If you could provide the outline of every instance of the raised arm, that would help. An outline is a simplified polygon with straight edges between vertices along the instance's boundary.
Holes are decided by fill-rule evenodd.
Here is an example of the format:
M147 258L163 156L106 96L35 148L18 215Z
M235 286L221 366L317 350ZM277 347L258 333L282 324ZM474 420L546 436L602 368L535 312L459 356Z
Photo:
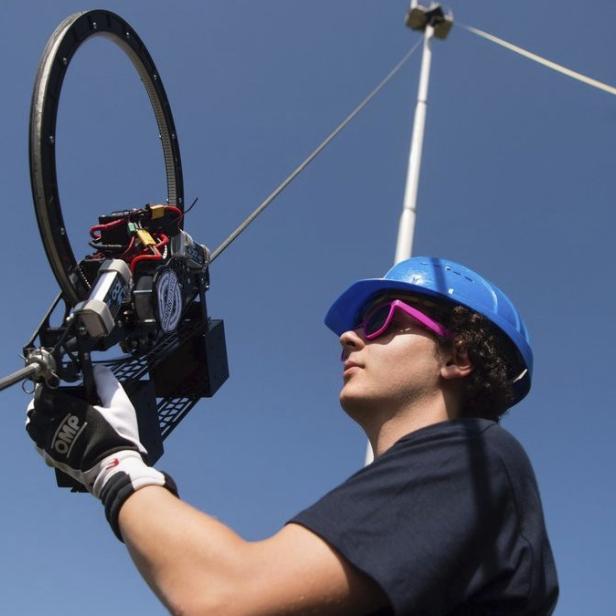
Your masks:
M134 561L151 588L172 613L184 616L215 614L219 616L305 614L331 615L368 614L388 603L377 584L349 563L317 535L297 524L289 524L268 540L247 542L214 518L200 512L177 498L173 480L144 463L133 407L120 385L109 371L97 369L96 378L101 405L93 406L64 394L46 393L29 407L27 429L47 463L70 474L103 502L110 523L116 534L124 540Z

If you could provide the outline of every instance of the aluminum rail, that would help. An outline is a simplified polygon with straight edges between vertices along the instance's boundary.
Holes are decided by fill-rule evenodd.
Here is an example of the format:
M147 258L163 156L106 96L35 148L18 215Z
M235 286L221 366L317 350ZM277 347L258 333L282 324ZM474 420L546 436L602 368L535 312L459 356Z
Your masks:
M40 370L40 366L36 364L31 364L8 375L0 379L0 391L1 391L19 382L37 375Z

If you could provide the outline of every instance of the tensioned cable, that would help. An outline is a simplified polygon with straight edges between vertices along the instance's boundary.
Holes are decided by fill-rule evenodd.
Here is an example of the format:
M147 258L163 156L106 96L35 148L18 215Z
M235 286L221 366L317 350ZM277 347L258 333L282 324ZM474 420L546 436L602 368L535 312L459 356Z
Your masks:
M468 25L460 24L463 28L476 35L525 57L551 69L597 89L601 90L616 96L616 88L605 83L592 78L554 62L493 35L481 30Z
M210 255L210 262L214 261L256 218L320 153L353 119L385 86L397 73L420 45L423 39L419 40L394 67L387 75L346 117L310 154L286 179L281 183Z

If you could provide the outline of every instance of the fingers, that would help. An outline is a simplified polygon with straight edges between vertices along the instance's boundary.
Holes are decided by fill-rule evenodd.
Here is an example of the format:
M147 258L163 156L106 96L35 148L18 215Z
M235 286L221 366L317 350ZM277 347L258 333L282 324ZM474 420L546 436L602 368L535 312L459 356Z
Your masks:
M45 387L39 387L33 400L30 401L27 408L26 431L39 447L44 447L47 439L55 430L60 419L69 412L78 415L83 415L85 402L78 398L73 397L56 390L51 390Z
M128 407L132 408L132 404L125 391L120 383L109 368L103 365L98 365L93 368L94 379L97 387L97 391L103 407L110 408L116 406L122 408Z
M26 431L38 447L44 447L47 434L51 428L54 421L52 417L48 414L45 414L38 411L33 401L31 401L28 406L27 410L26 425Z

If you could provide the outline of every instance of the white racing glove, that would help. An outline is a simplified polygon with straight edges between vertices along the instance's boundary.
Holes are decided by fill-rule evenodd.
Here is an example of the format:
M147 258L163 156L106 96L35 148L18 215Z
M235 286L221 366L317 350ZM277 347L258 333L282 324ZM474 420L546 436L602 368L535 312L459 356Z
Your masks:
M95 366L94 376L101 405L90 405L85 401L60 391L39 387L33 401L28 405L26 425L26 430L36 445L37 450L48 465L57 468L72 477L103 502L108 520L116 535L121 539L118 523L119 512L126 499L137 490L145 486L154 485L165 487L177 496L176 485L169 476L145 464L142 455L147 455L147 451L140 442L135 410L126 393L111 371L103 366Z

